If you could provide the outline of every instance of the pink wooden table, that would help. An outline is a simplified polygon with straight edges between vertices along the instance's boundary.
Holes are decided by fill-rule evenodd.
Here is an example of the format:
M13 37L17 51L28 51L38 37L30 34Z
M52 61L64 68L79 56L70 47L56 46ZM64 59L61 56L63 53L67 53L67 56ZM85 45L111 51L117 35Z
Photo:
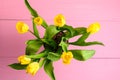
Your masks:
M119 48L120 42L120 1L118 0L67 0L29 0L29 1L34 8L41 14L41 16L45 18L49 24L53 24L53 20L54 16L60 13L61 13L66 16L67 24L73 25L74 27L81 26L86 26L86 27L90 24L94 22L100 22L101 26L101 30L97 33L93 35L88 39L89 41L96 40L103 42L105 45L105 47L101 46L97 46L85 47L83 47L89 49L93 49L97 50L95 56L91 59L85 62L79 62L75 60L73 60L71 64L67 66L63 65L61 60L57 62L54 63L56 76L56 80L120 80L120 46ZM17 61L17 56L24 54L25 45L24 42L29 39L33 38L30 33L27 33L23 35L19 35L15 29L15 25L17 21L22 20L28 24L31 25L30 15L24 4L24 0L1 0L0 3L0 55L0 80L50 80L49 78L42 69L38 72L36 76L32 77L31 75L26 75L25 71L19 71L13 70L7 66L9 64ZM43 36L44 32L42 27L40 30L41 36ZM77 48L79 49L80 47L71 46L68 48ZM76 40L76 38L75 38L71 40Z

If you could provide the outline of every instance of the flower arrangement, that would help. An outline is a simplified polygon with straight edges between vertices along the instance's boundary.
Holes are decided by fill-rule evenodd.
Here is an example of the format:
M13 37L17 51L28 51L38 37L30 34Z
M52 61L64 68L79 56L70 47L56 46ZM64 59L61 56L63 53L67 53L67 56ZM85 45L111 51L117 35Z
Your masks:
M54 71L53 62L58 60L61 59L62 59L63 63L66 64L70 64L70 63L73 58L80 61L84 61L89 59L95 54L95 50L68 50L68 46L71 45L82 46L99 45L104 45L103 43L96 41L90 42L86 42L86 40L90 35L95 33L99 31L100 29L100 24L98 23L94 23L88 26L88 28L84 27L80 27L74 28L71 26L66 24L66 21L64 15L60 14L56 15L54 19L54 25L48 25L44 19L32 8L27 0L25 0L25 3L33 18L32 19L33 27L33 31L30 30L28 25L22 21L17 22L16 27L18 33L23 34L28 32L33 33L31 34L35 36L35 39L29 40L26 43L26 47L25 54L18 57L18 63L15 63L8 65L12 68L18 70L26 70L26 73L28 73L32 75L35 75L40 68L43 67L44 67L45 72L50 76L51 80L56 80L54 75ZM37 26L41 26L45 28L45 33L43 38L40 37L39 34ZM69 42L69 39L80 35L80 37L74 42ZM41 46L44 46L44 50L40 52L39 51L39 50Z

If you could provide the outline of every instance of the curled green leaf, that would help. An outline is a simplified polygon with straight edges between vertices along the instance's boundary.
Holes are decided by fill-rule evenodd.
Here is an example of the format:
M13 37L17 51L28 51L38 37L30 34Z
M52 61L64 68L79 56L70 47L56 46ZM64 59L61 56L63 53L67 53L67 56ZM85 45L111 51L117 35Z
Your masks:
M74 42L70 42L69 44L75 45L79 45L85 42L85 40L89 37L89 33L86 33L82 35L78 40Z
M28 42L25 44L27 44L26 51L26 55L28 55L35 54L40 48L43 44L43 42L41 40L37 39L33 40L26 41Z
M73 30L73 35L71 37L70 32L66 31L68 32L65 32L65 37L71 38L75 36L81 35L82 33L82 35L86 33L86 28L84 27L79 27L77 28L73 28L74 32Z
M67 38L63 37L62 38L62 39L59 45L60 46L61 46L63 51L66 52L67 52L68 43L67 42Z
M63 31L66 30L67 30L66 34L67 32L66 37L72 37L73 36L75 32L72 26L67 25L63 25L65 26L58 28Z

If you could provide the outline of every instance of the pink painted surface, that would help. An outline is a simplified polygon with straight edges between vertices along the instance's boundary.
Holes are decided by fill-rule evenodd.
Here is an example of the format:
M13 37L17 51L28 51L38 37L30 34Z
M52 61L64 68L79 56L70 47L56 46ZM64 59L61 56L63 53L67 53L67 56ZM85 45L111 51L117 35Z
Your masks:
M97 57L102 58L100 57L107 58L105 57L110 58L115 58L113 57L117 58L120 57L119 50L120 40L119 36L118 38L120 32L119 31L119 26L120 26L119 22L109 22L111 23L105 22L101 22L101 30L97 33L95 34L90 36L87 41L92 41L96 40L101 41L105 44L105 47L97 45L97 46L84 47L86 50L86 48L91 49L96 49L96 51L97 51L95 56L93 57ZM25 41L31 39L35 38L29 33L23 34L25 35L18 34L16 30L15 25L17 21L13 21L3 20L1 21L0 22L0 26L2 26L1 30L0 28L0 34L1 32L0 36L2 37L0 41L2 43L1 46L0 51L4 52L0 55L1 56L8 57L13 56L15 57L20 55L24 53L25 45ZM40 35L43 36L44 32L43 28L39 27L38 28L40 31ZM91 22L86 21L88 22L83 21L85 22L80 22L84 25L85 24L86 26L90 24ZM81 47L74 46L70 46L70 50L72 48L80 49ZM32 30L31 21L24 21L29 24ZM76 22L71 22L71 24L76 24ZM77 38L73 38L72 41L75 41L76 39ZM114 46L115 48L112 47ZM114 26L116 27L113 27Z
M118 65L120 61L119 59L112 59L114 60L106 59L90 59L90 60L85 62L81 62L74 60L71 61L73 62L69 65L63 65L62 61L61 60L54 63L55 68L54 69L54 70L56 74L56 80L120 80L120 75L119 77L120 71L120 65ZM48 76L45 73L42 67L41 71L40 69L39 71L34 77L30 75L28 75L24 72L26 71L17 71L12 69L6 66L12 62L15 62L16 58L6 58L2 59L4 58L1 59L2 61L0 65L1 69L0 67L0 79L3 80L22 80L20 79L25 80L50 80Z
M63 65L61 61L56 62L54 63L56 76L57 80L109 80L120 80L120 75L119 77L120 71L120 63L119 65L120 59L120 52L119 50L120 40L119 36L120 32L120 14L120 4L119 6L120 2L119 0L109 0L111 1L105 0L68 0L70 1L64 0L29 0L29 1L34 8L46 19L49 24L53 24L53 19L55 15L61 13L65 15L67 22L67 24L73 25L74 27L81 26L85 26L87 27L90 23L97 22L95 21L100 22L101 26L101 29L99 33L92 35L91 36L88 40L88 41L97 40L102 41L105 45L105 47L100 46L96 46L84 47L86 49L93 49L97 50L95 56L91 59L85 62L80 62L73 60L71 64L67 66ZM20 79L25 80L51 80L46 75L43 70L43 69L39 71L37 75L35 77L29 76L31 75L26 75L25 71L19 71L13 70L7 66L9 64L17 61L17 56L21 55L24 53L25 47L25 41L34 37L29 33L27 33L23 35L19 35L15 29L15 25L18 20L24 20L27 24L31 25L30 26L32 30L30 18L32 18L31 17L29 13L24 4L24 0L2 0L0 3L0 45L0 80L16 80ZM39 27L40 35L43 36L44 32L43 28ZM69 49L77 48L78 49L82 47L70 46ZM76 38L73 38L72 41L76 40Z

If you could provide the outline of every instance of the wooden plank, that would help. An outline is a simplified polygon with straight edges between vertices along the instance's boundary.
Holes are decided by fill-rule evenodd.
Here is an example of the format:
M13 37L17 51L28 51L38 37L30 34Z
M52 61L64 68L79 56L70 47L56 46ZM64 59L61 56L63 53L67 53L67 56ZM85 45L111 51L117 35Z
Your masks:
M85 62L81 62L73 60L72 61L70 65L64 65L61 60L54 63L56 78L56 80L81 80L79 79L84 80L120 80L120 75L119 77L120 71L120 64L119 66L120 59L91 59ZM0 58L0 79L5 80L16 80L20 79L25 80L34 80L32 79L37 80L35 79L40 80L50 80L48 76L47 76L43 70L43 67L34 77L30 75L27 75L25 71L20 71L14 70L8 67L7 65L17 61L17 59L15 58Z
M0 48L1 53L2 51L2 55L0 55L0 56L4 57L5 56L16 56L21 55L25 53L25 46L26 48L25 42L28 40L33 39L37 39L32 35L31 34L31 33L22 34L18 34L18 33L15 26L17 21L0 21L0 27L1 25L0 34L1 38L0 41L1 43ZM29 26L32 31L32 26L31 28L32 24L32 22L30 21L26 21L24 22L28 23ZM44 32L44 29L40 27L38 27L40 31L42 31L40 35L41 35L41 38Z
M82 47L70 46L69 49L94 49L96 50L96 54L95 54L94 58L120 58L119 49L120 42L120 38L118 37L120 33L119 30L119 26L120 26L119 22L100 22L101 24L101 28L100 32L99 32L95 34L90 36L87 40L88 41L92 41L97 40L102 42L106 45L104 47L102 46L98 46ZM31 39L35 38L29 33L23 34L18 34L16 30L15 25L17 21L10 21L2 20L4 21L0 21L0 27L1 25L0 34L0 38L1 36L0 41L1 45L0 46L1 55L0 56L3 57L16 57L25 53L25 41ZM79 21L76 22L70 21L67 22L72 24L70 25L74 25L74 23L78 24L80 25L78 26L83 26L83 24L86 26L88 26L91 22L84 21L79 24L79 22ZM40 27L38 27L41 37L43 37L44 33L44 29ZM30 27L31 30L32 28L32 26L31 21L23 21L26 22ZM71 41L75 41L77 38L76 37L70 40ZM50 22L52 21L47 21Z
M120 15L119 0L110 0L109 2L105 0L87 0L72 0L68 1L64 0L51 1L45 0L42 1L38 0L29 0L29 1L34 8L46 19L53 19L55 15L60 13L64 14L67 18L69 20L100 20L105 20L120 21ZM20 1L14 0L2 0L0 4L0 19L30 19L31 17L29 13L24 4L24 0L18 0Z
M64 14L66 18L67 22L67 24L73 25L74 27L81 26L87 26L92 23L98 21L96 22L100 22L101 26L101 28L100 32L94 35L91 35L87 41L99 40L100 41L104 42L105 46L106 47L98 46L82 47L70 46L69 49L93 49L97 50L95 56L91 59L85 62L80 62L73 60L72 59L71 65L65 66L67 65L62 64L61 60L57 62L54 63L56 76L57 80L120 80L120 75L119 77L120 71L120 64L119 66L120 58L119 50L120 40L119 36L120 32L119 29L120 23L119 25L120 19L120 4L119 6L120 1L118 0L110 0L109 2L106 0L68 0L70 1L64 0L56 0L52 1L46 0L41 1L39 0L28 0L31 4L38 12L42 16L46 19L49 24L53 24L53 20L54 16L60 13ZM31 20L31 16L24 4L24 0L2 0L0 3L0 53L1 51L0 60L0 79L5 80L16 80L20 79L25 80L50 80L49 78L42 69L34 77L30 75L26 75L26 71L20 71L14 70L8 67L8 63L9 64L16 62L17 62L17 57L24 54L25 52L25 41L34 38L30 33L28 33L21 35L18 34L15 28L15 25L18 20L23 21L25 21L30 27L31 30L32 28ZM38 27L40 32L40 34L43 38L44 30L45 29ZM78 38L76 37L72 39L69 41L74 41Z

